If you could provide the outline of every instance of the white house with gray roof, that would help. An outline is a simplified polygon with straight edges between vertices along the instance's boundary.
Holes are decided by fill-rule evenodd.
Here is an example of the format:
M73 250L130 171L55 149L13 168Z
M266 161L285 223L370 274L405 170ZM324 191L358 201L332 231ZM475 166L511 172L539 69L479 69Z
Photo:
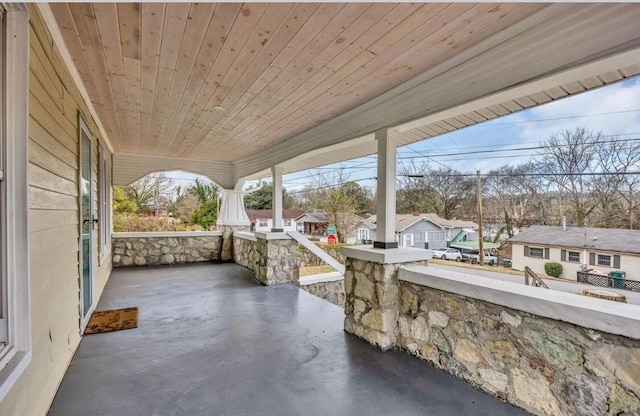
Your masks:
M608 275L612 270L625 270L627 279L640 280L640 230L570 227L533 225L509 240L512 244L512 261L514 269L523 270L526 265L538 274L545 275L544 264L548 262L557 262L563 265L562 278L573 280L577 280L577 272L585 268L596 274Z

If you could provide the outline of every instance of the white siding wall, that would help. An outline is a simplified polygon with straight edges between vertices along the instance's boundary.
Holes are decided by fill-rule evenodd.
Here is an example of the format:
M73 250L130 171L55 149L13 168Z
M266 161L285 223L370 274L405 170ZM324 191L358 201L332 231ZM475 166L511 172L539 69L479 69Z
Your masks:
M79 284L78 139L78 111L83 114L94 137L93 169L94 181L97 177L97 150L98 130L69 74L35 5L29 6L30 17L29 140L29 224L32 345L32 361L0 405L0 415L40 416L46 414L57 388L80 341ZM98 261L98 232L94 232L93 260L95 265L94 298L98 301L111 270L110 256L102 265ZM97 211L97 186L94 182L93 205Z
M577 281L577 276L576 272L581 269L581 264L589 264L589 251L585 251L579 248L570 249L530 244L525 245L529 247L537 247L544 248L549 247L550 251L549 259L542 259L524 256L524 250L525 244L519 243L514 243L512 247L512 256L513 268L516 270L524 270L525 266L529 267L535 272L543 276L546 276L544 269L545 262L556 262L562 264L563 270L562 278ZM627 279L640 280L640 256L601 251L594 251L597 253L611 255L613 261L613 255L620 255L620 266L619 270L625 271ZM581 252L580 263L561 261L561 250L567 250L567 259L569 251ZM606 274L615 269L612 262L612 267L598 266L588 266L590 268L601 271Z
M261 227L260 224L261 219L257 219L255 225L255 231L260 232L270 232L273 227L272 228L273 220L271 219L266 219L267 223L267 227ZM286 219L283 219L283 224L283 228L285 232L292 231L297 231L296 226L296 221L292 219L291 220L291 225L289 226L285 226L284 224L286 223Z

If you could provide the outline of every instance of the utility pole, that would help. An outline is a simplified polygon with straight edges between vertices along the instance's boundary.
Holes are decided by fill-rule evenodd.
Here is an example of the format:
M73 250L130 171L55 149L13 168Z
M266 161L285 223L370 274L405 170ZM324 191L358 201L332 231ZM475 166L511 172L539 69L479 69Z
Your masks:
M484 264L483 237L483 226L482 203L482 192L481 181L480 170L477 170L477 205L479 228L479 263L482 267Z

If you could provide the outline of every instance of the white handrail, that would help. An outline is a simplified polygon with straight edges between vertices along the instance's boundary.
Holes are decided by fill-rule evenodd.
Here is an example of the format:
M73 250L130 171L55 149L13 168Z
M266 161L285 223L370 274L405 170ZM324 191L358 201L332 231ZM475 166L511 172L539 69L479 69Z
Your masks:
M291 231L287 233L287 234L310 251L343 275L345 271L345 267L340 263L323 250L309 240L300 233L295 231Z

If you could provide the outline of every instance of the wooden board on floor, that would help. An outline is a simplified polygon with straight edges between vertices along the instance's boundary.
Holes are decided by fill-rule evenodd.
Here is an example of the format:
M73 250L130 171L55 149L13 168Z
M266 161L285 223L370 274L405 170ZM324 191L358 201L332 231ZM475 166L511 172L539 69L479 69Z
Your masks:
M86 328L84 333L85 335L101 333L122 330L137 328L138 316L138 307L126 308L103 311L95 311L92 315Z

